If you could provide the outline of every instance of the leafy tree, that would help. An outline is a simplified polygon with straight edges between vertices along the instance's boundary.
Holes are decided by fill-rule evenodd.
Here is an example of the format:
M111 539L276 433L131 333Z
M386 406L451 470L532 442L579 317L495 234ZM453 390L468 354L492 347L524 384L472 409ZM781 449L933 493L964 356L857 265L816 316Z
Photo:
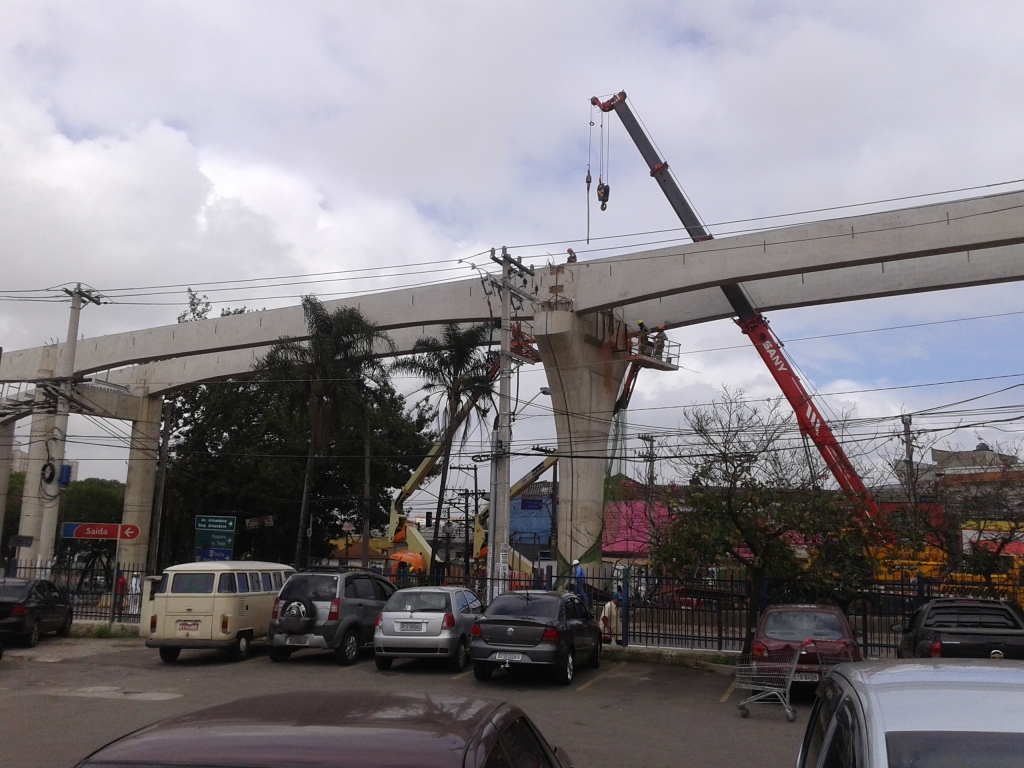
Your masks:
M426 380L421 389L428 399L437 398L436 408L443 447L436 513L432 521L428 511L427 526L433 522L431 553L437 552L451 453L454 441L460 434L463 444L468 437L472 419L466 418L460 422L460 414L464 412L467 416L475 413L478 419L483 419L487 413L486 404L492 400L493 386L490 374L491 362L482 349L491 340L491 326L482 322L463 329L457 324L444 325L440 339L433 337L421 337L414 345L412 355L397 361L393 366L394 370L418 376ZM436 559L432 557L430 568L433 573Z
M390 338L353 307L341 307L330 313L315 296L304 296L302 302L309 338L302 342L285 340L275 346L257 363L257 368L282 381L285 391L294 401L303 400L308 412L309 439L295 556L295 564L305 563L307 558L305 533L309 522L309 503L317 455L321 453L335 434L355 427L367 442L371 431L372 411L370 392L386 381L386 368L375 355L380 347L393 348Z
M816 482L822 471L800 444L789 439L795 430L794 417L781 399L768 401L762 408L745 401L742 392L726 390L721 399L706 407L692 409L685 418L691 436L677 451L671 461L690 480L673 503L675 514L662 536L662 544L654 553L656 564L668 571L677 573L727 561L744 567L751 576L755 599L750 603L753 622L766 593L767 578L792 577L802 573L830 589L836 599L849 598L873 573L873 563L868 554L869 532L857 521L855 506L836 491L819 489ZM801 562L805 551L808 563Z

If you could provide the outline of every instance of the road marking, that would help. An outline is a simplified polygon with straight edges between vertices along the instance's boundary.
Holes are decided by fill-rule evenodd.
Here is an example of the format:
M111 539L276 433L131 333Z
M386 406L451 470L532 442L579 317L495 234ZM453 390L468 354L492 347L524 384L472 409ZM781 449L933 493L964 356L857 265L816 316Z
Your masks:
M473 670L469 670L454 676L450 679L455 680L457 680L465 677L471 674L472 674Z
M114 686L94 686L78 689L59 689L46 692L54 696L131 700L154 701L163 701L182 697L183 694L159 692L126 691Z
M601 674L595 677L583 684L576 687L576 692L584 690L606 676L606 672L605 674Z
M735 689L735 681L729 685L729 686L719 701L722 703L727 702L730 697Z

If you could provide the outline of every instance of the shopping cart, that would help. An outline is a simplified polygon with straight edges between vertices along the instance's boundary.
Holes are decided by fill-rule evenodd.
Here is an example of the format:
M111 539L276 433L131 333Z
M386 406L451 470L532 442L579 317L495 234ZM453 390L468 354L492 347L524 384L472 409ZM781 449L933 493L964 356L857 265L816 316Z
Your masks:
M852 647L844 644L839 646L819 644L812 640L803 642L803 650L814 654L820 669L820 676L823 681L830 670L838 664L855 661Z
M746 654L741 656L736 666L735 679L735 689L751 691L755 694L737 704L742 717L747 718L749 714L748 706L754 704L781 703L785 709L786 717L789 722L795 722L796 716L789 700L793 676L801 652L797 649L790 652L779 653L755 656Z

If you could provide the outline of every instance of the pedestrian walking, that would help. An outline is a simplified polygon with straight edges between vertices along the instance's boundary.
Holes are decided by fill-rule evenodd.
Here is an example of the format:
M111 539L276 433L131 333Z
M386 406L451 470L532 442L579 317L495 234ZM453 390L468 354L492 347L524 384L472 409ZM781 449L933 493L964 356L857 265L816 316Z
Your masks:
M586 574L578 559L574 559L572 565L573 590L581 599L588 608L590 607L590 599L586 587Z

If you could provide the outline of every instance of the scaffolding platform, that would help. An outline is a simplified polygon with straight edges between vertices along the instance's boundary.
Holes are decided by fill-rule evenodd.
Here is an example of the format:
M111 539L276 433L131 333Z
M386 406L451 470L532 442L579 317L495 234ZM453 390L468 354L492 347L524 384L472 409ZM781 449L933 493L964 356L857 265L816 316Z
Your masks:
M630 335L625 359L630 362L634 362L642 367L665 371L674 371L679 369L680 343L666 339L658 339L652 334L645 335Z

